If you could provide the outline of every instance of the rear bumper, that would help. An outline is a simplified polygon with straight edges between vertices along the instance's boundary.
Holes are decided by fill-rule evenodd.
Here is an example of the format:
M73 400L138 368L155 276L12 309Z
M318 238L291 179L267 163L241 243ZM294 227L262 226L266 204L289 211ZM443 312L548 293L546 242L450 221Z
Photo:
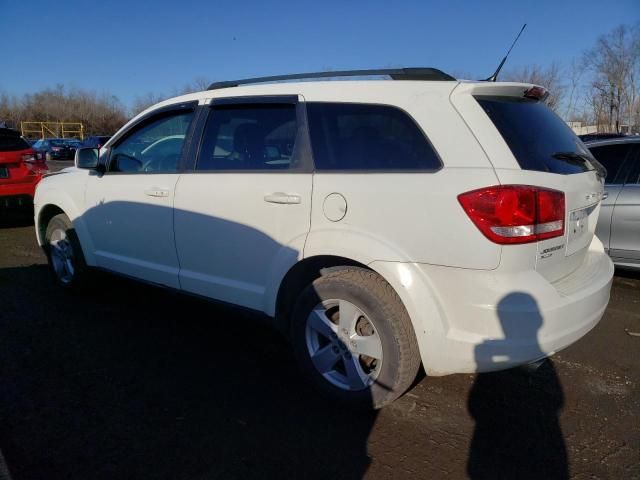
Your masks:
M498 271L482 271L445 267L410 264L411 276L410 289L406 287L406 280L395 285L413 321L425 369L431 375L495 371L529 363L553 354L577 341L595 326L601 318L608 303L614 269L599 240L595 236L582 265L568 277L551 283L535 271L502 273Z
M14 183L0 184L0 206L19 206L23 203L29 201L32 205L33 198L35 193L35 189L40 177L35 177L36 181L29 183Z

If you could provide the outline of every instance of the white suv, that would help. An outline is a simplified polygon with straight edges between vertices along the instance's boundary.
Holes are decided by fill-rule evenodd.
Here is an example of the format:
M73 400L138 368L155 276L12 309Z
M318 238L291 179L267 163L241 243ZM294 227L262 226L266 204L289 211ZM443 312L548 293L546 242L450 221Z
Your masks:
M603 191L602 174L585 146L544 103L545 90L528 84L458 81L434 68L356 72L392 76L391 80L317 81L261 84L262 80L289 80L303 75L213 84L209 90L164 101L133 118L101 150L79 149L75 167L47 177L38 185L35 201L36 233L59 283L74 288L93 267L261 312L289 335L302 369L324 393L349 403L382 407L410 388L421 364L428 375L492 371L537 361L575 342L598 323L608 302L614 267L594 234ZM331 72L332 77L353 72Z

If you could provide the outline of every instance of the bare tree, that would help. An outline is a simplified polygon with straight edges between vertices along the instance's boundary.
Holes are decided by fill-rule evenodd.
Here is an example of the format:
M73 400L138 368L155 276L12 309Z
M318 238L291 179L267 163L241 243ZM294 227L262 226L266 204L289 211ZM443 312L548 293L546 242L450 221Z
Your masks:
M188 83L184 85L179 94L185 94L197 92L207 90L212 81L206 77L202 76L198 76Z
M20 128L20 123L24 121L47 122L82 122L87 134L111 134L124 124L127 118L124 107L116 97L107 93L99 94L95 92L78 89L72 89L68 91L60 84L55 87L46 89L19 97L6 94L0 94L0 119L6 121L16 128Z
M633 26L622 25L617 27L607 34L600 37L593 48L587 51L583 57L583 64L592 74L590 85L590 102L598 129L602 130L620 132L624 121L630 129L635 121L635 111L639 95L640 61L640 23Z
M567 89L568 93L565 97L566 102L566 106L564 118L568 121L585 121L585 114L579 109L583 96L581 86L585 71L583 63L574 59L569 66L567 77Z
M153 92L149 92L144 95L140 96L136 96L131 106L130 110L132 117L143 111L149 107L167 98L163 95L154 93Z

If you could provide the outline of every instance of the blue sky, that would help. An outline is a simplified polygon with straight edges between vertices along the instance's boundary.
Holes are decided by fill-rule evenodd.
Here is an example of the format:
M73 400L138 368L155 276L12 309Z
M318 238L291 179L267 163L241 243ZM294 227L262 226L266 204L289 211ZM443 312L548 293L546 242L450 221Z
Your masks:
M20 95L58 84L114 94L126 105L145 93L167 94L198 77L217 80L325 69L349 69L394 66L433 66L455 74L465 73L485 77L491 74L523 23L529 24L507 64L511 68L535 63L545 65L554 60L567 63L591 46L598 37L620 24L640 21L640 0L524 1L406 1L348 0L338 1L230 1L160 0L152 1L0 0L0 37L3 43L0 79L0 92Z

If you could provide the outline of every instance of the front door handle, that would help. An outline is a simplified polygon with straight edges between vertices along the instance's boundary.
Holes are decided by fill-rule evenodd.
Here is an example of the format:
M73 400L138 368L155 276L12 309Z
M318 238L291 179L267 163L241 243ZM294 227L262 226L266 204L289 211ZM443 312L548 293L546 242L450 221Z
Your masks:
M289 194L281 192L276 192L274 193L265 195L264 200L269 203L282 204L301 204L301 196L294 194Z
M157 187L153 187L144 191L145 195L155 197L168 197L169 195L169 190Z

